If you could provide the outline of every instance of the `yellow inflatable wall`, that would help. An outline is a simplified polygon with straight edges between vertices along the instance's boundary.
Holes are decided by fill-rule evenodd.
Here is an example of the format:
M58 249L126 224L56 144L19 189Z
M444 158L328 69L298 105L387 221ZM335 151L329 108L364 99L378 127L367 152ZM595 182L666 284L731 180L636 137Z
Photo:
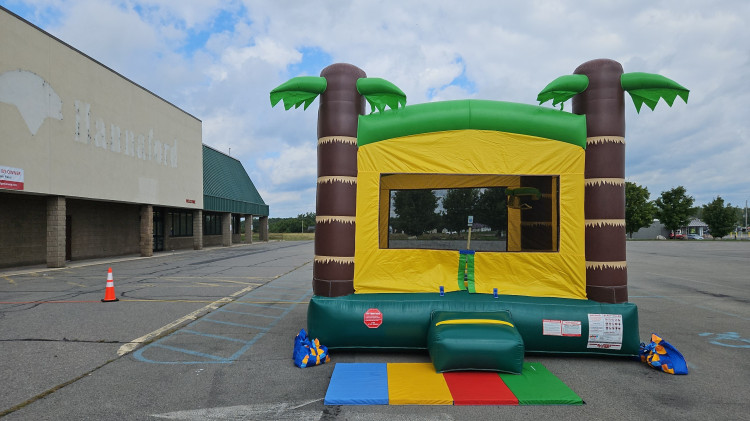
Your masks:
M398 137L361 145L358 151L357 200L354 281L355 293L381 293L438 292L441 286L448 292L460 290L457 280L460 253L455 250L387 249L388 233L389 191L399 189L439 189L469 187L521 187L521 176L548 176L559 190L553 201L553 251L523 251L518 240L520 229L520 210L508 209L508 252L476 252L474 259L474 284L476 293L493 293L494 288L500 294L586 299L586 273L584 249L584 149L577 145L541 137L489 130L475 130L471 129L434 132Z

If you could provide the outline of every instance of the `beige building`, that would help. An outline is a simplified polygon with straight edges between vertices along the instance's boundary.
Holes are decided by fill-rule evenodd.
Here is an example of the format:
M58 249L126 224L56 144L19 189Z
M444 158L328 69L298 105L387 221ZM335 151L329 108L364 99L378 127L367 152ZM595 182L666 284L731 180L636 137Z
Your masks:
M45 263L51 267L64 266L65 261L128 254L152 255L153 251L231 244L240 240L239 228L243 217L251 222L253 214L262 217L261 234L266 237L268 209L239 162L202 144L202 125L201 121L0 6L0 245L0 267ZM208 153L211 168L235 167L234 179L227 179L226 174L204 174L204 157ZM204 208L204 180L213 180L215 192L209 196L210 206ZM221 183L244 183L244 190L221 189ZM237 179L237 164L245 176Z

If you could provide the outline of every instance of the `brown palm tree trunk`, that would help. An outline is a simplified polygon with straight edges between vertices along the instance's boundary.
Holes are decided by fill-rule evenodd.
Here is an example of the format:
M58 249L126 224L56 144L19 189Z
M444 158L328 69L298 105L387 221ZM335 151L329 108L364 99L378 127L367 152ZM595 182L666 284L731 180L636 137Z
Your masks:
M621 86L622 67L617 61L599 59L584 63L575 70L574 74L585 74L589 79L589 86L585 91L573 98L573 113L586 115L587 125L587 142L585 170L585 242L587 293L589 299L602 302L619 303L628 301L625 230L625 132L624 91Z
M358 116L365 112L365 99L357 92L356 83L358 79L366 77L365 72L351 64L334 64L323 69L320 75L327 80L327 88L321 96L318 118L318 172L316 206L315 256L313 268L313 294L321 296L334 297L353 293L356 199L357 155L357 137Z

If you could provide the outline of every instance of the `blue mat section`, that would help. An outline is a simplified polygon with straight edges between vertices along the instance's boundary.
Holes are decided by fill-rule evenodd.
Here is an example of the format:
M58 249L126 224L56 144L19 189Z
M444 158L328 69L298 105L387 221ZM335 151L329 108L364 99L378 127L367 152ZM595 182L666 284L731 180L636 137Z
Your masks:
M389 405L387 363L336 363L334 369L324 401L324 405Z

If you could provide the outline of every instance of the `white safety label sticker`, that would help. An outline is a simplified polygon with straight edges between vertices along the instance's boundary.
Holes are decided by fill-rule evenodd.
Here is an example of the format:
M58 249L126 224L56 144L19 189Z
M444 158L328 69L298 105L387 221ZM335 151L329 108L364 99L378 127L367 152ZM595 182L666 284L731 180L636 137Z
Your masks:
M556 336L581 337L581 321L557 320L543 319L543 335L552 336Z
M618 350L622 349L623 327L622 315L618 314L588 314L589 325L588 342L587 348L611 349Z

